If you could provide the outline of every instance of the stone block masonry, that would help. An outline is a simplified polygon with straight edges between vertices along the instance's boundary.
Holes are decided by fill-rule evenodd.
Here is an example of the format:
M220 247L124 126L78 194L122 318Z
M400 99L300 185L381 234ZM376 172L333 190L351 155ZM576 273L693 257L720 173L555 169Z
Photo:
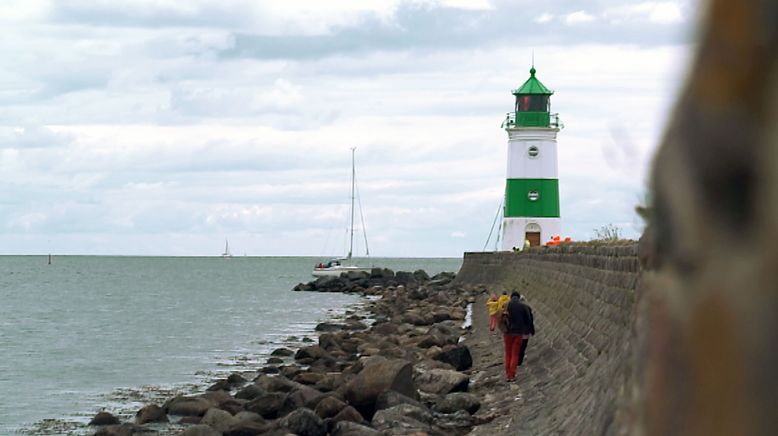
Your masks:
M501 353L499 335L491 335L490 350L477 350L477 367L493 369L484 375L480 390L487 399L493 397L494 409L502 411L492 422L474 429L473 435L516 434L618 434L621 420L617 412L626 397L623 392L630 366L631 346L640 269L636 243L617 246L606 245L596 246L574 244L551 248L534 248L526 252L467 253L456 282L463 284L484 284L491 291L498 292L516 290L525 295L533 309L538 334L531 339L527 359L519 372L517 386L509 386L501 380ZM486 330L485 319L475 329ZM504 401L509 397L514 400L510 405ZM483 311L476 307L476 315Z

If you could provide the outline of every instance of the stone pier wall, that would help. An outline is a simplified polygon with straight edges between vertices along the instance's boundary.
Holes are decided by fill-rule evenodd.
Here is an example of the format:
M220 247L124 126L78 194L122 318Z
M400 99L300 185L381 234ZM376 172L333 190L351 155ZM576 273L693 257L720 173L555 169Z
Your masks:
M624 418L616 415L626 397L624 387L630 370L631 342L636 310L636 291L639 281L639 264L636 244L617 246L591 246L574 244L555 248L536 248L523 253L504 252L496 253L466 253L457 281L463 284L485 284L493 291L516 290L526 295L535 315L537 334L532 341L533 356L528 365L529 376L526 395L533 395L534 399L525 403L518 412L523 434L617 434Z

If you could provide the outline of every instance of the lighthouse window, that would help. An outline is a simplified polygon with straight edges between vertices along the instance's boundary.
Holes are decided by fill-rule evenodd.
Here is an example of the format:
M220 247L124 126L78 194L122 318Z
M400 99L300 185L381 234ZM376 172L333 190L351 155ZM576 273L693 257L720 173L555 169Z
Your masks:
M528 192L528 199L533 202L538 200L540 195L538 191L534 190L532 190Z
M528 148L528 154L530 158L534 158L538 156L539 154L539 149L538 147L533 145Z
M521 95L516 97L516 112L547 112L549 109L549 95Z

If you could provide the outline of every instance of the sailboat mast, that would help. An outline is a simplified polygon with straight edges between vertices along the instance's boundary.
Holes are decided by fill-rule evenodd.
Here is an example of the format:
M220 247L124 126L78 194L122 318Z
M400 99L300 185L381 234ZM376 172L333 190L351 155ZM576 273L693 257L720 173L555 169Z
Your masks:
M354 212L355 190L355 147L352 147L352 174L351 197L351 206L350 229L350 242L348 256L349 261L352 257L353 246L354 226Z

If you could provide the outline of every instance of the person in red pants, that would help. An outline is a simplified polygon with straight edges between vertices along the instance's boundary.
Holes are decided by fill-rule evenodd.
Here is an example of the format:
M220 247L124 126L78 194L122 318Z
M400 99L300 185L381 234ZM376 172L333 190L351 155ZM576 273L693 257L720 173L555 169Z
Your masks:
M503 336L504 342L504 361L507 381L514 381L516 376L516 369L523 357L522 351L526 351L525 338L534 335L534 322L532 312L528 305L521 301L521 297L519 293L514 291L506 308L504 316L507 321L507 328Z
M486 303L487 308L489 316L489 330L494 331L497 326L497 319L499 315L499 304L497 296L495 293L492 293L490 299Z

